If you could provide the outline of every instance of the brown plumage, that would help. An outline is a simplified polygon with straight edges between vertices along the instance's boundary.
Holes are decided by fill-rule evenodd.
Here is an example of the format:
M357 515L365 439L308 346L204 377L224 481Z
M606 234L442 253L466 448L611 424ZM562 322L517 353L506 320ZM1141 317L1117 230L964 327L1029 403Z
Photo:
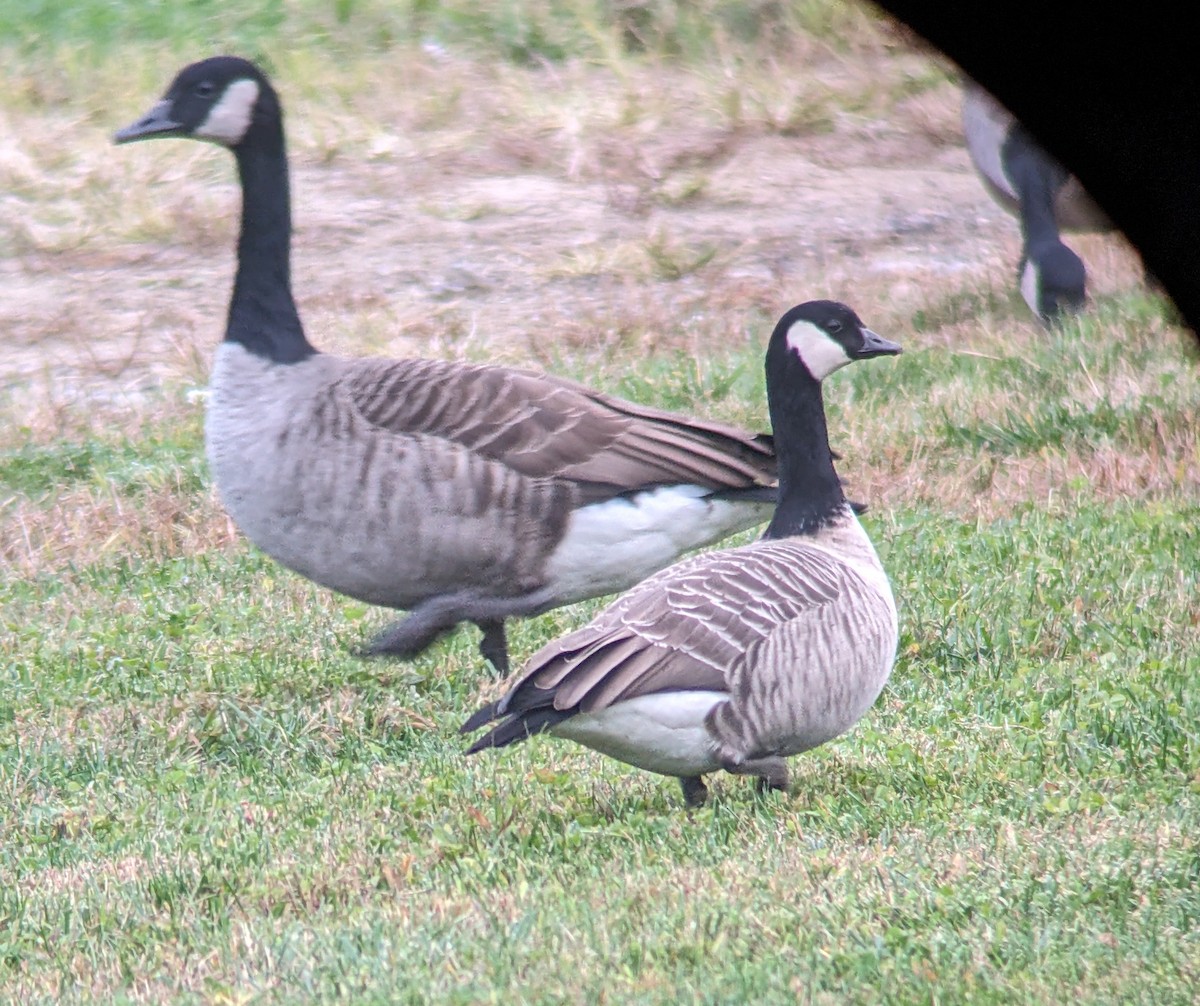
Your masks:
M719 769L755 775L772 788L786 785L785 758L825 742L851 727L873 703L890 672L897 640L897 617L889 583L870 542L841 491L828 445L820 391L820 379L851 360L900 350L871 332L845 306L819 300L791 309L776 326L767 355L768 394L780 457L779 504L765 539L746 546L692 557L655 574L629 591L586 626L540 649L502 699L479 710L463 726L464 733L490 726L469 752L508 745L545 730L639 767L680 777L688 803L702 802L706 792L701 775Z
M570 481L591 499L604 499L647 486L692 483L719 490L774 483L775 461L770 437L631 403L565 379L527 370L422 359L352 361L354 369L342 382L347 398L368 423L398 435L425 435L454 443L529 478Z

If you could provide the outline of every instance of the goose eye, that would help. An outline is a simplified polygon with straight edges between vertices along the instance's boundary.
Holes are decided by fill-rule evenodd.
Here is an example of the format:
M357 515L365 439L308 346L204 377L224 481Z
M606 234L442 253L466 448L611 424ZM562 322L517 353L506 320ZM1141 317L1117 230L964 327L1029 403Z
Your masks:
M194 87L194 94L199 97L204 98L211 97L214 91L214 86L211 82L206 80L199 83Z
M827 331L832 334L840 332L843 327L842 322L836 319L831 319L827 326Z

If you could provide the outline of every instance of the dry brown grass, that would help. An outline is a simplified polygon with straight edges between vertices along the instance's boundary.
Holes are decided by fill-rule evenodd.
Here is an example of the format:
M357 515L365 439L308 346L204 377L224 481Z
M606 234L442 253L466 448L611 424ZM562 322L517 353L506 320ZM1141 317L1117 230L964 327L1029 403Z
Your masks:
M958 91L942 66L876 25L844 53L815 40L786 63L726 58L702 70L623 59L598 68L578 61L533 69L413 51L406 59L368 59L337 70L294 52L279 63L294 167L296 294L314 342L335 352L429 355L571 369L611 382L633 358L678 351L696 359L754 349L782 307L811 296L848 300L873 326L917 350L938 348L1007 360L1043 334L1019 307L997 316L952 306L965 292L984 303L1007 299L1018 250L1016 225L991 204L969 167L958 129ZM232 165L222 152L177 142L112 149L108 134L152 99L170 70L150 56L121 84L119 113L31 78L1 114L15 141L0 159L0 226L13 236L0 263L11 281L0 311L10 347L0 366L2 444L8 448L137 429L147 416L201 405L166 405L156 387L202 385L228 297L238 198ZM1177 429L1157 448L1127 458L1119 445L947 466L928 446L876 456L868 420L850 415L837 437L855 491L888 506L935 501L956 511L996 513L1022 499L1050 500L1079 482L1111 497L1168 494L1196 475L1194 440ZM223 547L234 535L214 498L184 496L165 484L130 505L109 491L82 485L49 502L11 499L0 508L0 557L28 573L135 549L156 557ZM1022 406L1019 387L980 392L968 381L933 388L920 413L983 421ZM1118 238L1077 239L1099 297L1138 286L1141 263ZM1143 394L1160 375L1128 373L1099 387L1081 381L1078 401ZM731 404L726 419L762 426L766 410ZM920 441L919 414L910 410L893 432ZM918 311L942 318L915 337L908 330Z
M136 500L124 499L114 489L86 487L60 492L49 506L17 497L0 507L0 560L21 575L31 576L71 565L87 565L134 553L154 561L226 547L239 539L236 530L212 493L199 499L175 486L165 485L139 495Z
M280 64L295 171L298 290L314 330L322 329L321 307L331 302L343 320L384 301L404 314L457 298L488 316L481 344L521 344L546 301L592 299L552 280L583 268L589 247L712 245L731 265L744 265L746 242L763 240L753 222L767 206L782 207L791 236L806 230L786 202L815 164L862 163L865 139L878 144L880 115L896 104L890 94L919 58L833 54L817 43L791 66L730 64L703 73L627 62L605 69L574 63L534 70L412 53L410 58L366 61L340 74L293 53ZM38 99L4 108L6 131L17 140L0 161L0 224L11 237L8 259L13 293L0 317L24 351L6 360L0 381L29 383L53 360L53 380L108 381L149 372L156 381L172 374L179 345L207 347L218 337L230 270L237 201L231 164L219 152L177 143L113 150L108 139L113 128L139 112L162 85L157 60L149 58L120 85L120 100L103 107L28 83ZM950 140L949 129L929 126L935 100L917 106L920 129L910 129L907 97L895 106L904 114L885 131L912 160L911 136L921 135L922 154ZM796 106L824 108L817 132L780 124ZM636 271L641 264L608 251L588 267L607 274ZM761 169L764 156L793 182L775 193ZM479 275L479 286L456 281L455 271ZM710 222L702 212L709 206L731 210ZM942 84L940 105L949 109L953 88ZM828 224L809 238L824 241Z

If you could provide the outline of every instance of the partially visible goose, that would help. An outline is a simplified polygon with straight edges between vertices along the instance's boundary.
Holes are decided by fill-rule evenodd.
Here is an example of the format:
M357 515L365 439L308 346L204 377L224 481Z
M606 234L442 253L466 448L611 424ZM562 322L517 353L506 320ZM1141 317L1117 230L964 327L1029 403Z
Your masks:
M963 125L969 155L987 190L1000 206L1019 219L1023 240L1022 258L1018 268L1020 292L1033 313L1046 323L1065 311L1078 310L1086 300L1086 271L1082 259L1061 240L1060 231L1107 232L1115 227L1073 176L1051 157L1001 103L969 79L963 86Z
M366 602L413 612L377 637L367 652L411 657L462 621L474 622L484 631L480 650L501 672L508 673L504 620L627 588L686 552L770 518L776 463L770 437L631 404L568 381L527 371L420 359L347 359L321 353L305 337L291 291L288 169L279 97L263 73L243 58L217 57L185 67L147 115L116 134L115 142L185 136L224 145L236 156L243 192L237 271L224 341L216 354L206 421L207 454L222 500L242 532L275 560L318 583Z
M779 460L779 502L764 538L752 544L692 557L641 582L586 626L540 649L504 698L479 710L461 728L466 733L492 725L468 752L512 744L542 731L577 742L645 770L679 777L689 806L703 803L708 793L701 776L719 769L756 776L768 788L787 787L786 757L820 745L850 728L871 707L890 674L898 638L897 614L889 582L870 541L843 494L829 448L820 381L850 361L901 351L865 327L853 311L838 302L812 301L790 309L775 327L766 355L767 396Z

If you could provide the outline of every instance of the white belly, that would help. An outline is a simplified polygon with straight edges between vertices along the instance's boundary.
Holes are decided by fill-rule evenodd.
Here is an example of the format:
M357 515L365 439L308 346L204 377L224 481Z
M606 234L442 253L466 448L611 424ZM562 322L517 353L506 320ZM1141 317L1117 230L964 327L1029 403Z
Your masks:
M719 767L715 759L715 741L705 725L705 717L712 708L729 697L726 693L713 691L680 691L657 693L634 698L593 713L583 713L562 722L549 731L554 735L571 740L641 769L671 776L695 776L714 771Z

